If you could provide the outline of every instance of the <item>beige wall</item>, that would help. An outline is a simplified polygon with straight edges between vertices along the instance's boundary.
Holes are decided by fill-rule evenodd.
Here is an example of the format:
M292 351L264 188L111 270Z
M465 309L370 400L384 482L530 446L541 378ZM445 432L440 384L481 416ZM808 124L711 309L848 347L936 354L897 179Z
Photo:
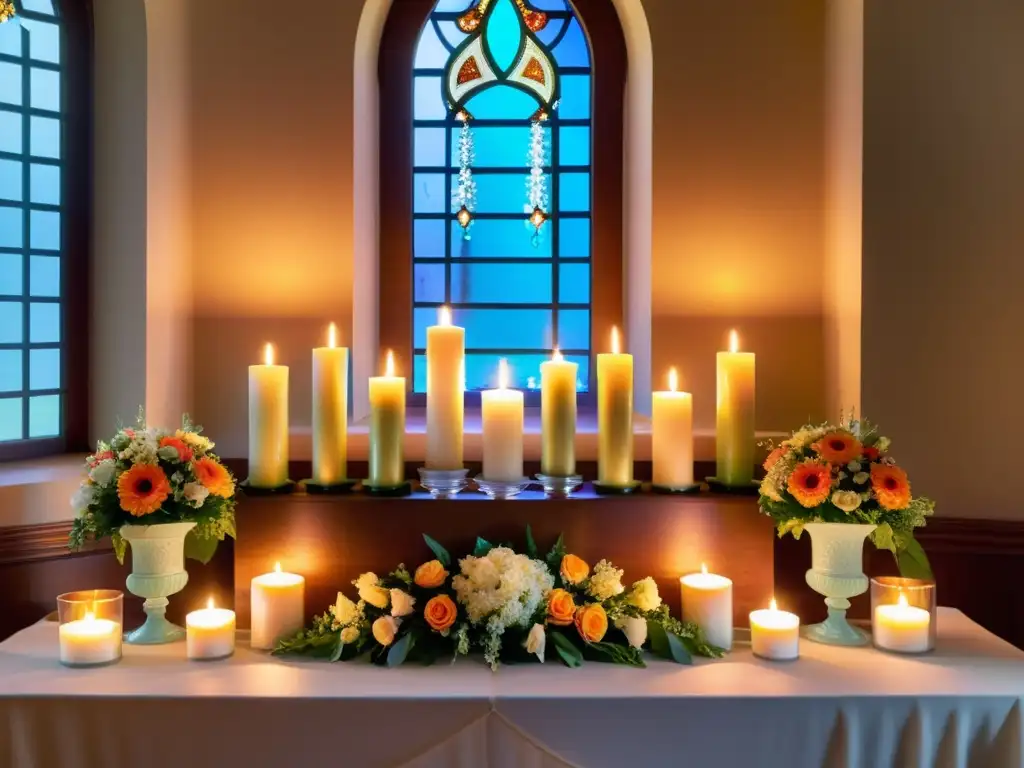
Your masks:
M1017 0L867 0L865 17L863 398L865 411L883 423L895 440L896 456L909 469L915 491L935 497L943 515L995 518L1024 518L1022 456L1024 370L1020 361L1024 323L1024 258L1024 98L1021 83L1024 61L1024 5Z

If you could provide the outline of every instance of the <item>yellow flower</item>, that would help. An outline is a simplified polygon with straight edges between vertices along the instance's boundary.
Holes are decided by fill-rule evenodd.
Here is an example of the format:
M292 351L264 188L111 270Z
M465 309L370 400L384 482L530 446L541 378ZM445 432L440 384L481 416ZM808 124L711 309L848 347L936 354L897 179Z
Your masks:
M650 576L633 584L632 590L628 597L628 602L643 611L653 611L658 609L662 603L656 582Z
M586 579L590 572L590 568L588 564L580 558L572 554L568 554L563 557L560 567L560 574L564 582L568 584L575 585L580 583Z
M441 562L435 559L427 562L419 566L416 570L414 576L414 581L416 585L422 588L429 589L440 587L445 581L449 574Z
M608 630L608 620L606 612L602 605L595 603L580 607L575 613L575 623L577 630L582 638L589 643L600 642Z

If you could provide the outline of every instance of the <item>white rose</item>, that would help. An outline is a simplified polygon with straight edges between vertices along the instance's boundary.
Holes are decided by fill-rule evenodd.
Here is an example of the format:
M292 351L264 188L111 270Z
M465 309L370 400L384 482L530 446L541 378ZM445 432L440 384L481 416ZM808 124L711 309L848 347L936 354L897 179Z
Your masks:
M853 477L853 482L859 485L865 484L869 481L870 477L869 473L863 471L856 473Z
M335 618L340 624L345 625L351 624L356 617L357 613L357 608L354 602L339 591L334 608L334 614Z
M401 622L397 619L390 616L384 616L377 619L372 626L372 633L376 641L383 646L389 646L393 643Z
M846 466L850 473L859 473L862 468L861 464L857 461L852 461Z
M545 650L546 646L546 636L545 627L541 624L534 624L524 642L524 647L528 653L535 654L541 663L544 663Z
M648 632L646 619L635 617L623 617L616 621L616 627L620 629L625 635L630 646L637 649L641 648L646 640Z
M379 579L375 573L371 572L367 572L360 575L353 583L357 589L362 589L369 586L377 586L379 582Z
M359 639L360 633L359 629L354 626L349 626L342 630L340 637L342 642L345 644L350 644L355 642Z
M628 602L643 611L652 611L658 609L662 603L656 584L652 577L648 577L633 584L632 591L628 598Z
M390 597L388 590L378 586L366 586L359 589L359 597L367 603L379 609L385 609L388 605Z
M183 491L184 497L194 507L198 509L203 505L209 494L208 488L199 483L190 483L185 484Z
M861 500L860 494L854 491L837 491L832 494L831 500L834 506L848 513L852 512L860 506Z
M110 460L103 460L90 471L89 475L95 484L101 487L106 487L112 480L116 472L116 466L114 461Z
M95 493L95 487L91 485L83 484L76 491L70 499L70 503L77 516L79 516L86 511L94 499Z
M391 615L395 617L403 617L413 613L416 600L407 593L399 589L390 589L390 597L392 606Z

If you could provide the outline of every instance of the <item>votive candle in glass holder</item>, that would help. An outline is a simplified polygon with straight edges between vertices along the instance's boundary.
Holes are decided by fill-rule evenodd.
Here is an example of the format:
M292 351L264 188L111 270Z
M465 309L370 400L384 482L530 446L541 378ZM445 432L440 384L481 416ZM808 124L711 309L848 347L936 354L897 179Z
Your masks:
M871 579L870 589L871 599L873 644L879 649L891 652L909 654L925 653L934 649L937 631L936 620L937 608L935 583L931 581L896 577L877 577Z
M70 667L90 667L116 663L122 656L123 593L116 590L88 590L62 594L57 597L59 625L59 658L61 663Z

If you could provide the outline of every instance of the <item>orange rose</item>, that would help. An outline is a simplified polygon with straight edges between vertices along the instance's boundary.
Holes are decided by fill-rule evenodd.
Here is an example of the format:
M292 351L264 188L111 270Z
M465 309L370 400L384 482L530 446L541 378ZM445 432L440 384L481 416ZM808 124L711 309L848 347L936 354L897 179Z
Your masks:
M554 589L550 594L548 600L548 622L555 625L566 626L572 624L576 608L572 595L568 592L562 589Z
M568 584L575 585L580 583L586 579L590 572L590 568L588 564L580 558L572 554L568 554L563 557L560 567L560 574L564 582Z
M575 614L575 625L581 637L586 641L592 643L601 641L607 632L608 626L608 617L602 605L595 603L578 608Z
M446 595L437 595L428 601L424 610L424 615L428 624L434 631L441 632L451 627L457 618L457 607L450 597Z
M429 589L440 587L445 581L449 574L440 561L435 559L420 565L416 570L414 576L414 581L416 585L422 588Z

